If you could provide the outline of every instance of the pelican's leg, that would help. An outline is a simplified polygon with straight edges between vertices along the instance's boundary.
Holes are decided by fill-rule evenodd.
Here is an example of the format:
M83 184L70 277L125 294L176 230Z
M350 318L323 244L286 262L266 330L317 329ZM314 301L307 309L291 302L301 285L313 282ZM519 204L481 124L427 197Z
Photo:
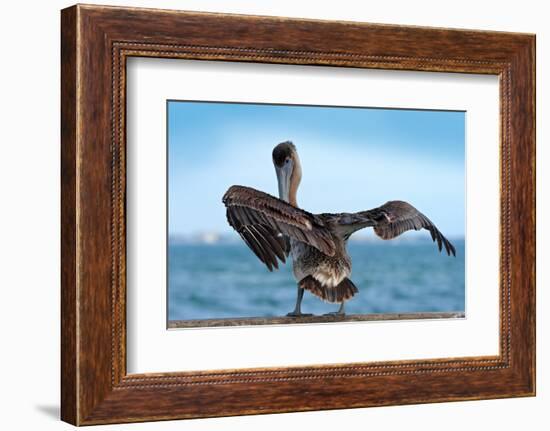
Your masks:
M337 314L341 315L345 315L345 309L344 311L345 301L342 301L341 305L340 306L338 312L337 310Z
M335 316L333 315L341 316L345 315L345 309L344 311L345 301L342 301L338 310L339 311L334 312L330 312L325 314L326 315L330 315Z
M313 314L305 314L301 312L301 304L303 297L304 293L304 289L302 288L298 285L297 290L297 296L295 308L293 311L288 313L287 316L292 317L306 316L310 316Z

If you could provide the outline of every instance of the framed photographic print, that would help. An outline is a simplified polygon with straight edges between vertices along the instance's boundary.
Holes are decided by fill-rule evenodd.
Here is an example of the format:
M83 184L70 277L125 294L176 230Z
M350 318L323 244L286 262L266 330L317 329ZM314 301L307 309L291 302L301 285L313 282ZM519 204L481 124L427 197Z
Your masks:
M423 110L169 100L167 104L168 130L168 321L171 328L197 326L308 323L367 318L367 313L375 313L377 318L450 317L463 316L465 295L464 271L464 194L465 112ZM440 209L456 244L446 239L431 221L408 203L393 201L370 211L311 215L296 209L299 190L305 208L357 208L370 200L384 202L384 195L400 194L430 206L432 215ZM226 186L232 182L264 185L271 195L247 186ZM416 228L425 229L424 236L400 235ZM359 284L368 286L363 295L351 279L352 270ZM395 239L394 243L386 244L373 238L373 234L384 239ZM296 139L272 145L287 134ZM456 259L440 259L437 248L445 254ZM303 302L315 315L301 310ZM273 230L285 230L289 235L274 234ZM265 175L271 164L275 167L272 175ZM333 311L322 303L336 303ZM288 259L293 263L279 268ZM298 290L288 287L298 283Z
M522 34L79 5L62 10L62 420L78 425L390 405L535 395L535 234L534 35Z

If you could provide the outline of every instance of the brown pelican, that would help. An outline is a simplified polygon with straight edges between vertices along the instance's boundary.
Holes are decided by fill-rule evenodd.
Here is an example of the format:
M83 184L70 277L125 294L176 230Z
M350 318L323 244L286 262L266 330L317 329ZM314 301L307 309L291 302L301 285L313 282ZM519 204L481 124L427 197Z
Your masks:
M279 198L249 187L233 185L229 188L222 199L227 209L227 220L249 247L270 271L278 267L278 259L284 263L290 252L293 262L293 271L297 284L297 298L295 308L288 316L302 316L301 304L305 289L327 302L340 304L338 312L329 314L344 314L344 304L359 291L349 278L351 273L351 260L346 250L347 241L354 232L367 227L372 227L377 236L385 240L394 238L409 230L427 229L441 252L443 246L448 255L456 256L455 248L428 218L407 202L399 201L390 201L377 208L355 213L321 214L312 214L298 207L296 194L302 177L301 164L294 144L288 141L275 146L272 155L278 182Z

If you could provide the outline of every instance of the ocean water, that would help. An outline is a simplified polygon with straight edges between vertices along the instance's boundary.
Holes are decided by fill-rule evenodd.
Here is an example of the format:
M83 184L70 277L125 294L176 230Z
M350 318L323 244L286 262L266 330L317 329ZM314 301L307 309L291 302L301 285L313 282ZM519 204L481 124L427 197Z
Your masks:
M290 262L271 273L242 242L233 243L199 244L170 243L168 265L168 320L282 316L294 309L296 294L296 283L292 275ZM456 258L438 252L437 248L430 240L401 241L349 242L348 248L353 264L351 279L360 291L346 305L346 313L351 314L419 312L453 312L465 310L465 285L464 240L453 240L457 253ZM321 314L337 310L339 304L329 304L324 302L305 291L301 312Z

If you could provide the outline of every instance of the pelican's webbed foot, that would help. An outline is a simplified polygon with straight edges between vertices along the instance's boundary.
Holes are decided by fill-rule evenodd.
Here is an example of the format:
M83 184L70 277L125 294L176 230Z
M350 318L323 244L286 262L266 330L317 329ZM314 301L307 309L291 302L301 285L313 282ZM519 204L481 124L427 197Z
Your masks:
M345 316L345 312L344 307L345 302L342 302L338 310L338 311L326 313L325 316Z
M310 313L303 313L297 309L286 314L287 317L304 317L311 316L314 314Z

